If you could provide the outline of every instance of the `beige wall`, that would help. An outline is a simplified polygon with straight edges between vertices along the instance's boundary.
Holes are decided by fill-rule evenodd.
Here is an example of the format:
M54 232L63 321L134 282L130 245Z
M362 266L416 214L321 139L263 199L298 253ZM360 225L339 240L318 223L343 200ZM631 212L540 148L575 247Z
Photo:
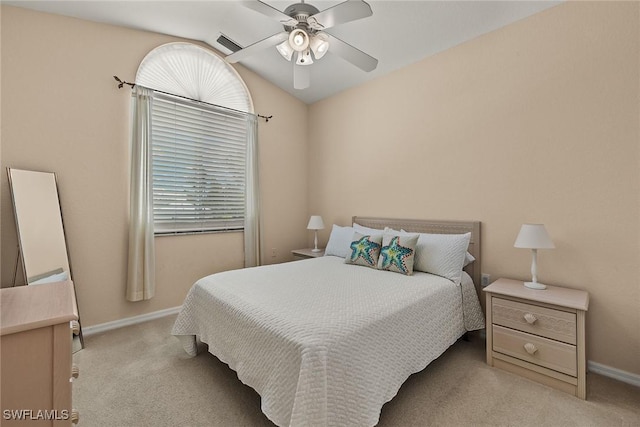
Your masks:
M2 95L2 86L0 83L0 165L3 165L2 160L2 143L1 145L2 137L2 101L1 103ZM0 82L2 77L2 36L1 25L2 19L2 8L0 4ZM1 235L0 238L0 287L2 287L2 264L1 259L2 250ZM2 197L0 197L0 230L2 230L2 209L3 203Z
M482 221L483 272L499 277L528 279L531 259L530 251L512 247L522 222L545 222L557 249L539 252L539 277L542 282L589 290L591 299L588 315L588 359L640 375L640 216L639 3L571 2L559 6L449 50L374 81L312 105L309 125L310 209L324 216L326 223L347 224L352 215L442 219L472 219ZM327 229L322 234L323 244L329 235Z
M156 238L157 288L155 299L133 303L125 301L127 239L129 90L117 90L112 75L133 81L139 63L147 52L161 44L178 40L172 37L2 6L1 22L2 58L1 76L2 164L1 183L2 223L2 286L11 285L17 251L15 229L5 170L6 166L57 172L72 266L83 325L88 326L180 305L188 289L196 279L210 273L243 266L243 233L228 233ZM304 245L309 237L305 229L307 217L307 141L304 133L291 134L289 125L293 120L306 129L308 106L242 67L237 67L252 95L256 112L275 117L259 124L260 177L266 247L268 251L265 263L291 260L290 250ZM277 257L271 257L271 248L277 248Z
M266 262L290 260L288 250L310 244L312 236L304 230L309 212L322 214L326 224L347 223L352 214L424 218L477 219L483 222L483 271L497 277L527 278L530 264L529 251L512 248L521 222L545 222L558 248L540 253L540 281L588 290L592 296L588 319L588 359L640 374L640 266L640 217L639 4L631 3L567 3L469 42L374 81L308 107L241 66L237 68L250 89L257 112L275 116L269 123L260 122L260 157ZM87 326L179 305L192 282L205 274L242 266L242 235L238 233L157 238L158 291L151 301L130 304L124 300L126 259L128 92L115 90L112 74L131 80L142 57L153 48L174 38L2 6L1 163L5 166L57 171L83 323ZM16 241L6 177L2 170L2 285L11 282L16 252ZM309 133L290 134L290 121L296 121ZM324 246L329 228L320 234ZM271 248L279 254L271 259Z

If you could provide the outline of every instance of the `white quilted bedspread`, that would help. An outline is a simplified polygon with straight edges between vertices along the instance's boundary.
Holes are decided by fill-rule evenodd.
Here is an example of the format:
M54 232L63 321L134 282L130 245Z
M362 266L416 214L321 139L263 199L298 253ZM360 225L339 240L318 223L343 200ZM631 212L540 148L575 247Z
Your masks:
M186 352L195 355L195 336L209 345L209 351L236 371L240 380L255 389L262 397L262 411L278 426L371 426L377 424L383 404L393 398L408 376L423 369L459 338L466 330L483 328L482 315L475 292L465 292L462 299L460 286L438 276L417 272L412 276L345 264L340 257L326 257L220 273L200 279L189 291L171 333L182 337ZM463 323L462 300L467 308Z

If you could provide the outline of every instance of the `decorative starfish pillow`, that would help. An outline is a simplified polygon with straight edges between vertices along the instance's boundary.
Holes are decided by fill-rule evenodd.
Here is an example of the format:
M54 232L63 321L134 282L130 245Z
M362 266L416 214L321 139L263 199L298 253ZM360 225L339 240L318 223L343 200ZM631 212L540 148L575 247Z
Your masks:
M350 246L350 252L345 259L345 263L365 266L373 268L376 268L380 252L382 240L382 235L364 235L355 231Z
M407 275L413 275L413 268L415 252L415 247L419 237L418 235L403 235L384 233L383 237L381 250L377 268L381 270L386 270Z

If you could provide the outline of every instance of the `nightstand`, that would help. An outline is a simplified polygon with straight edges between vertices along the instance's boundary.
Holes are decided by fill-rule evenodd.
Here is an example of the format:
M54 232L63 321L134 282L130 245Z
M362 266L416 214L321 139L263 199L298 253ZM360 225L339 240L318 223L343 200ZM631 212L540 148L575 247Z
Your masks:
M293 250L291 251L294 256L297 260L304 259L320 257L324 256L325 251L324 250L324 249L318 252L314 252L313 253L312 248L307 248L303 249L299 249Z
M486 351L488 364L525 377L572 394L582 399L586 398L585 317L589 302L589 294L584 291L547 285L545 291L525 288L522 281L501 278L483 289L487 294L486 306L487 346Z

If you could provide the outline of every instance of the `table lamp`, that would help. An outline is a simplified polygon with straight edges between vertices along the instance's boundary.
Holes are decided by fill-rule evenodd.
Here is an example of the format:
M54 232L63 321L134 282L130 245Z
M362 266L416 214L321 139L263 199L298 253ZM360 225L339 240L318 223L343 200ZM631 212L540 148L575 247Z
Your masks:
M531 267L532 281L523 283L525 287L533 289L546 289L546 285L542 284L537 281L537 249L553 249L555 247L544 225L542 224L523 224L514 244L514 247L519 248L527 248L532 250L532 263Z
M314 230L315 234L314 239L314 249L312 249L312 252L319 252L322 250L318 248L317 230L324 229L324 224L321 216L315 215L311 216L306 229Z

